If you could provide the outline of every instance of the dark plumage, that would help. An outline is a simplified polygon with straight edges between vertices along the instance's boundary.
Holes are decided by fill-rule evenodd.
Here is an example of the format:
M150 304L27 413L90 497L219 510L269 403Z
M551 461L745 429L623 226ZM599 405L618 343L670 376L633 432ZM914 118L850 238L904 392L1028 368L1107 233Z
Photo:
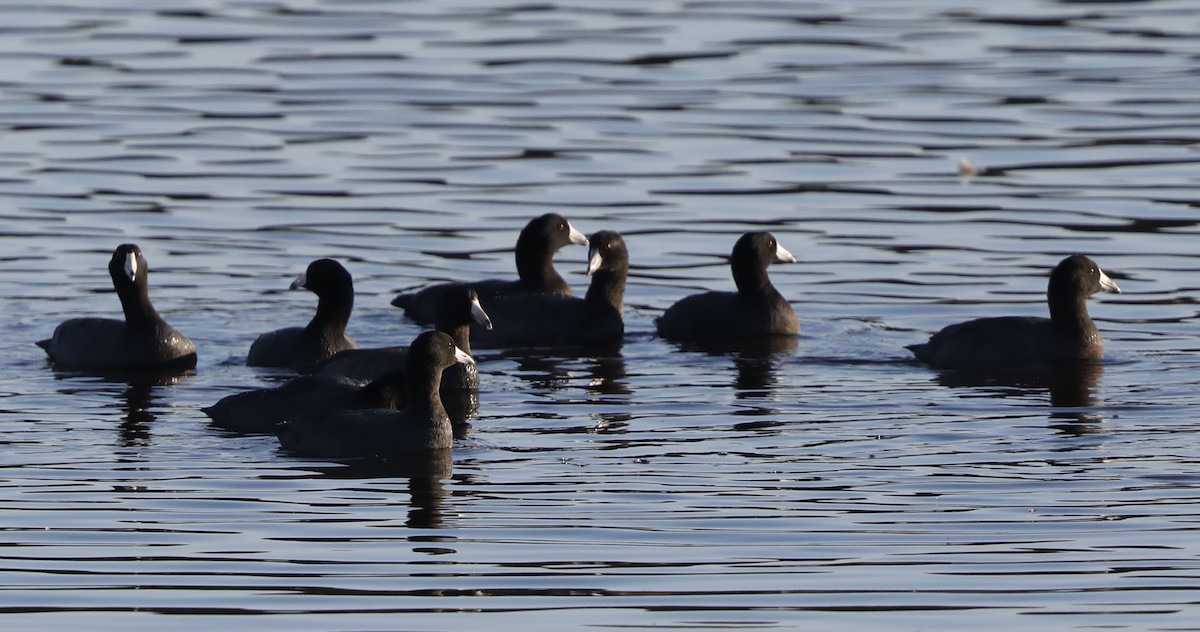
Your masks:
M442 293L435 321L437 330L450 335L459 349L471 355L470 334L471 324L475 323L484 331L492 329L492 322L480 304L476 292L463 284L453 284ZM404 370L408 353L408 347L390 347L386 348L344 350L339 352L321 364L315 372L320 375L343 376L359 381L369 381L389 372ZM455 364L447 369L442 377L441 388L443 392L450 390L477 389L479 385L478 371L475 362L464 364Z
M499 296L536 293L571 295L571 288L553 267L553 256L562 247L569 244L588 245L587 238L572 226L567 219L556 213L549 213L533 219L523 228L516 243L515 254L518 279L514 281L493 279L468 283L478 294L484 307L488 308L492 298ZM416 291L403 293L393 299L392 304L405 310L407 316L417 323L428 323L434 321L440 296L451 284L438 284Z
M489 332L475 326L472 333L478 346L568 346L604 344L621 341L623 334L623 301L629 265L628 253L623 238L615 231L603 230L589 236L590 248L587 272L592 278L585 298L546 294L499 297L492 299L488 308L495 327Z
M254 366L303 369L310 368L341 350L357 348L357 343L344 332L353 309L354 293L352 276L341 264L331 259L319 259L310 263L306 270L291 284L290 289L308 289L319 297L316 313L307 326L284 328L260 335L251 346L247 358L247 365Z
M115 249L108 268L125 316L124 320L91 317L70 319L58 325L50 338L36 342L46 351L51 362L61 368L104 371L185 370L196 366L196 350L192 341L165 322L150 302L148 291L148 268L139 246L132 244L124 244Z
M452 425L438 393L442 371L454 363L471 361L469 356L455 346L452 339L444 333L433 331L421 333L411 344L406 367L406 405L403 410L371 409L305 414L281 423L276 430L283 448L302 455L331 458L384 457L450 449L453 442Z
M956 369L989 369L1022 367L1072 360L1099 360L1103 356L1104 346L1100 333L1088 314L1086 303L1088 297L1100 291L1119 293L1121 289L1089 258L1082 255L1073 255L1062 260L1051 273L1047 290L1050 318L1034 317L1004 317L982 318L948 326L932 336L927 343L907 346L918 359L939 368Z
M404 405L404 376L400 372L383 376L365 386L344 377L312 375L297 377L278 387L257 389L229 395L203 410L212 420L215 426L241 433L275 433L276 425L285 420L303 414L367 408L398 408Z
M749 232L741 236L733 247L730 263L737 292L710 291L685 297L668 308L656 321L658 334L665 338L678 341L709 341L777 335L797 335L800 330L799 320L791 306L772 284L767 273L767 267L772 263L796 262L795 257L780 245L770 232Z

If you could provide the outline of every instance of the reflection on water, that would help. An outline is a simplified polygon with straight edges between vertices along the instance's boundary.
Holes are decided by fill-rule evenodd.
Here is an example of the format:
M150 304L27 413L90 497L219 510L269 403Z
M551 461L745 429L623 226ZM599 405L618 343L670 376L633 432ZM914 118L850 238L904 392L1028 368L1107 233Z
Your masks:
M447 493L445 482L451 478L453 471L453 459L451 450L436 450L430 452L410 455L403 458L385 459L376 458L347 460L334 466L317 464L306 468L327 478L346 481L352 485L357 481L376 479L397 479L405 481L410 509L404 526L420 529L439 528L443 523L443 503ZM397 496L393 502L398 505L403 498Z
M626 379L626 365L619 346L607 346L548 350L542 349L511 349L503 352L500 357L515 362L518 375L537 391L553 391L578 387L581 382L588 393L596 396L611 395L629 395L630 391Z
M163 402L162 388L185 384L195 371L175 371L109 372L102 375L95 375L55 370L54 375L56 380L73 386L60 389L61 393L68 396L77 391L72 383L75 378L82 378L98 384L122 387L116 406L122 412L118 427L118 446L123 447L147 447L151 440L151 430L157 416L154 410L156 404Z
M778 373L782 364L798 350L800 343L796 336L767 336L758 338L694 342L673 342L681 351L704 353L714 357L727 357L732 359L735 370L733 384L737 398L748 400L773 398L772 387L780 382ZM769 414L774 411L768 408L749 408L741 410L741 414Z
M1097 387L1105 371L1102 363L1091 361L1073 361L1044 366L983 372L965 371L944 371L935 378L936 383L944 387L978 389L993 397L1023 397L1049 395L1050 419L1055 420L1054 427L1066 433L1079 434L1095 432L1103 417L1092 409L1097 404Z
M125 414L120 426L119 435L120 439L119 444L123 447L135 447L148 445L150 438L150 427L156 416L150 410L153 384L146 382L131 382L122 395Z
M587 356L589 379L587 385L588 393L597 396L629 396L631 392L627 378L626 362L618 349L600 350L601 355Z
M944 371L938 374L935 380L941 386L953 388L983 388L994 397L1023 396L1031 391L1048 393L1051 405L1057 407L1085 407L1093 405L1095 398L1095 389L1104 372L1103 363L1091 361L1071 361L1042 366L988 371L973 371L965 370Z

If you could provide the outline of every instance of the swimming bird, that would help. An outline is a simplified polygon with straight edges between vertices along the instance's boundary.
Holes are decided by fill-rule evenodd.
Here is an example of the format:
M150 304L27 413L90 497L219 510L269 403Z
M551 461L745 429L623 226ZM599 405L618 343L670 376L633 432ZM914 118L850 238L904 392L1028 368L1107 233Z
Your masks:
M518 280L485 280L468 283L477 292L485 309L493 297L518 294L545 293L571 295L571 288L553 267L553 255L567 244L589 245L586 236L572 226L566 218L556 213L548 213L529 221L519 234L515 249ZM403 293L394 298L391 305L404 309L407 316L417 323L428 323L434 321L440 294L451 284L438 284L416 291Z
M554 294L520 295L493 298L488 308L495 327L489 331L474 326L472 334L478 346L582 346L619 342L624 334L623 301L629 266L628 252L622 236L615 231L601 230L589 236L589 254L587 272L592 278L584 298Z
M406 405L402 411L380 408L304 414L281 423L276 429L280 442L285 449L301 455L330 458L409 456L419 453L451 449L453 441L452 425L438 393L442 371L456 362L469 362L472 358L455 346L449 335L430 330L421 334L410 344L406 370Z
M357 344L345 331L353 307L354 292L351 274L339 263L331 259L319 259L310 263L291 285L289 290L308 289L318 296L319 301L315 315L306 327L289 327L262 334L252 344L247 357L247 365L265 367L310 368L341 350L357 348Z
M656 321L657 333L664 338L677 341L714 341L777 335L797 335L800 330L800 323L792 307L773 285L767 273L767 267L772 263L794 263L797 259L778 243L777 239L769 232L746 232L736 242L731 253L730 264L737 292L711 291L684 297L669 307Z
M992 369L1025 367L1071 360L1101 360L1104 352L1104 344L1099 331L1090 317L1086 304L1088 298L1098 292L1120 293L1120 288L1086 255L1072 255L1062 260L1051 273L1047 291L1050 318L1013 316L982 318L950 325L937 332L926 343L907 346L917 359L938 368L955 369Z
M307 375L296 377L277 387L254 389L229 395L201 410L212 419L214 426L235 432L274 434L279 422L304 414L368 408L401 408L404 404L404 376L401 371L381 377L365 385L341 376Z
M196 349L192 341L167 323L151 304L148 292L148 266L140 248L134 244L121 244L115 250L107 267L125 316L124 320L95 317L72 318L59 324L50 338L36 342L47 352L50 361L57 367L99 371L182 370L194 368L197 360Z
M451 284L441 296L435 321L437 330L450 335L457 347L471 355L470 335L472 322L484 331L492 329L492 321L481 306L477 293L465 284ZM319 375L344 376L357 381L369 381L391 372L404 370L408 353L408 347L396 347L343 350L321 363L314 372ZM441 388L443 392L450 390L477 389L480 385L478 372L475 362L463 364L456 364L448 368L442 377Z

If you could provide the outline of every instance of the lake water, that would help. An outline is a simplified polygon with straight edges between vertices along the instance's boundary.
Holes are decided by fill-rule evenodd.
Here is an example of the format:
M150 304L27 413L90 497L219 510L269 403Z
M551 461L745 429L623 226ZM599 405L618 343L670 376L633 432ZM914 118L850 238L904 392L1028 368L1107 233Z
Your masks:
M403 629L408 630L521 629L1200 629L1200 308L1200 152L1200 14L1191 1L791 2L569 0L555 3L199 0L179 3L74 0L0 5L0 200L4 326L0 330L0 609L6 629ZM350 331L365 347L407 343L420 329L387 304L397 291L438 280L511 276L514 236L529 218L554 209L585 232L611 228L625 234L632 260L624 346L607 354L480 351L481 407L444 470L428 478L285 455L273 437L234 437L211 428L200 408L232 392L278 381L285 374L243 366L254 335L310 318L315 297L285 288L312 258L337 257L354 273L358 300ZM1125 291L1089 302L1109 347L1103 367L1071 379L962 380L913 363L904 347L957 320L997 314L1043 314L1047 270L1072 252L1089 253ZM195 374L150 386L53 372L34 343L69 316L120 314L104 265L120 242L138 242L147 256L154 305L200 347ZM805 328L795 347L765 354L684 350L654 337L653 317L688 292L733 288L724 258L741 232L768 227L801 262L770 270ZM585 249L569 246L556 257L560 271L583 293ZM961 158L984 170L960 179Z

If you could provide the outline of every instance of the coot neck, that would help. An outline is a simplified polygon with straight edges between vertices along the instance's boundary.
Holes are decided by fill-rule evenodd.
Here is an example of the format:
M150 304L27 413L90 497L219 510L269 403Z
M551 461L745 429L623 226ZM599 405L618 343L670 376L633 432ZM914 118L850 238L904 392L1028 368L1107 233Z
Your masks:
M780 295L769 279L766 267L757 261L744 262L735 258L731 263L732 274L740 296L751 299L765 299Z
M522 235L518 240L515 256L517 270L520 281L530 290L539 291L558 291L562 288L566 287L566 283L553 267L552 261L554 252L550 249L534 243L532 238Z
M1048 293L1048 304L1052 322L1055 328L1074 331L1084 331L1095 327L1089 315L1086 304L1087 297L1080 293L1057 293L1053 291L1055 285L1051 284L1051 289Z
M155 323L162 319L151 303L149 296L147 283L135 283L118 288L118 294L127 323L134 324Z
M600 304L611 307L619 313L623 312L623 298L626 286L627 271L623 268L616 270L601 268L593 273L591 281L584 300L590 304Z
M336 334L344 333L352 311L354 298L352 290L338 290L334 295L319 297L316 313L306 328L306 331L319 334L327 333Z
M429 363L427 357L424 362L415 361L414 356L410 353L406 368L406 377L407 399L405 410L412 410L435 421L446 416L439 392L441 379L441 374L443 369Z

